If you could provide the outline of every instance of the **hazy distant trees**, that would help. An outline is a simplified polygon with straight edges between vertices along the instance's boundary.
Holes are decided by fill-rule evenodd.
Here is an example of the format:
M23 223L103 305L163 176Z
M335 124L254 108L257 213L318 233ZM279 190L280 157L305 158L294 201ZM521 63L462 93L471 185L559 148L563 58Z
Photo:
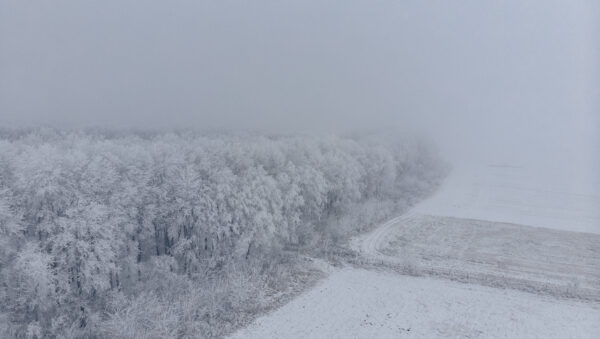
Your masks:
M0 328L7 336L32 337L128 336L132 334L155 336L214 335L211 327L226 315L207 312L207 292L212 290L212 309L234 307L243 297L233 300L230 292L219 294L219 287L207 287L225 269L229 270L226 288L234 288L233 282L251 278L246 268L260 261L265 275L284 247L311 249L324 242L340 240L379 216L401 209L431 191L439 182L441 171L437 158L421 143L371 138L235 136L231 135L100 133L66 132L42 129L30 131L0 131ZM257 285L237 288L252 290L261 290Z

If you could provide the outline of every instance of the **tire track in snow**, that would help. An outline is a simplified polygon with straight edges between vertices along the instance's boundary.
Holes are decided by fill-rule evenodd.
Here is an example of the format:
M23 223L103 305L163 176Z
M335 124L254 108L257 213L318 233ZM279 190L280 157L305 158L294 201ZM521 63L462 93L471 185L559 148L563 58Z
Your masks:
M570 265L560 262L571 253L559 253L555 256L547 255L542 256L551 262L543 262L539 257L530 259L521 252L536 249L525 246L515 253L502 254L494 251L506 244L512 244L513 237L523 238L521 230L527 230L526 234L532 234L531 227L511 224L509 230L505 236L494 234L486 239L497 242L496 247L484 248L476 248L480 245L476 240L482 228L478 223L486 224L492 231L496 227L504 231L508 224L468 219L441 217L420 214L417 207L404 214L391 219L367 234L354 238L351 243L351 247L360 253L360 257L350 261L357 264L391 269L402 274L417 276L432 276L457 281L495 287L508 288L563 298L572 298L596 302L600 302L600 265L591 265L584 262ZM543 239L549 234L555 237L554 241L560 241L563 234L553 230L535 229ZM399 236L409 241L405 246L400 246L392 241ZM600 236L590 235L592 245L600 248ZM462 244L455 242L462 232L467 233ZM565 239L571 233L576 237L581 235L572 232L559 231L566 234ZM431 252L417 245L432 247ZM425 236L425 240L419 242L419 236ZM566 241L563 248L570 244ZM416 239L416 245L411 244ZM394 255L387 254L395 251Z

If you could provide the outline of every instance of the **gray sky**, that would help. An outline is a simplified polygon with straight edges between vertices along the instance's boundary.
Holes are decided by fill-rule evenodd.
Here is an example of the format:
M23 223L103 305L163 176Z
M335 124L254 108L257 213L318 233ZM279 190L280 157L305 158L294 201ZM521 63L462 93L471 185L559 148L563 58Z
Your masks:
M0 125L112 126L149 128L254 129L273 131L339 131L396 127L428 132L444 147L460 153L520 153L522 157L542 154L551 158L554 153L578 153L577 157L589 158L592 151L599 153L600 115L600 8L595 1L474 1L156 1L0 1Z

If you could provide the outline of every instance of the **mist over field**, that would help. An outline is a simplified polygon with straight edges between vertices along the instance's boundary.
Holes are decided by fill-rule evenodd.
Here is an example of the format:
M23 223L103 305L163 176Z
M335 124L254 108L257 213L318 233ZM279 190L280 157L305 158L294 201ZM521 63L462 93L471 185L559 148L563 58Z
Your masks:
M393 337L412 333L417 336L590 336L600 297L600 270L593 260L600 246L600 3L592 0L478 1L148 1L0 1L0 333L17 338L166 338L221 337L229 335L328 278L323 286L337 291L319 302L314 289L269 318L235 334L239 337ZM331 309L341 291L359 289L362 283L374 288L359 298L346 295L352 311L333 318L318 311ZM422 285L445 291L437 295L414 289L422 284L412 278L383 277L355 268L378 269L429 280ZM382 318L327 330L311 328L309 324L343 324L364 315L366 309ZM467 300L481 319L475 322L455 317L457 300ZM495 287L507 288L511 297L498 303L500 318L479 310L502 299ZM555 315L565 308L582 315L579 326ZM398 304L382 303L378 290L394 289ZM462 290L458 282L477 287L478 295ZM523 319L508 332L503 324L513 318ZM409 295L415 296L405 309L394 308ZM426 305L437 312L432 318L417 305ZM566 304L539 299L540 294L563 300ZM537 319L526 317L544 307ZM557 325L552 329L541 326L546 321ZM560 332L575 326L580 332Z

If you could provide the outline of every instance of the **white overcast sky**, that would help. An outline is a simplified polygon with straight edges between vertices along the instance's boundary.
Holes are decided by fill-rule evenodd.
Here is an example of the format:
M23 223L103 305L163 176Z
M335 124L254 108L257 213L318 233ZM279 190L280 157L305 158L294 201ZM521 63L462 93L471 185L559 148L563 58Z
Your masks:
M519 153L522 158L542 155L569 154L583 159L599 152L600 110L600 7L595 0L474 1L366 1L152 1L38 1L0 0L0 126L49 125L66 127L101 126L153 128L244 129L288 132L301 131L320 132L386 128L403 128L431 134L443 147L465 153Z

